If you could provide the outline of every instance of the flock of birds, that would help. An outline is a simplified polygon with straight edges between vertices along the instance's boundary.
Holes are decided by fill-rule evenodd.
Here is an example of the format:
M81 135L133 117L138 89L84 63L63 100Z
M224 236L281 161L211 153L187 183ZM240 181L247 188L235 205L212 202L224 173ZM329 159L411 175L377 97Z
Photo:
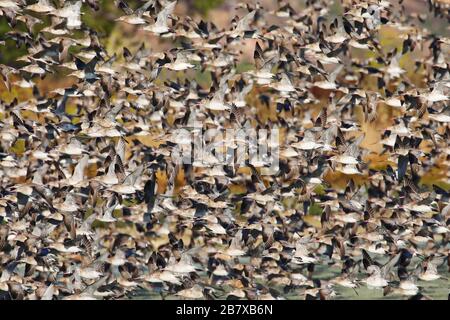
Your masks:
M177 1L154 0L129 3L123 0L113 1L121 15L115 20L142 34L142 46L108 53L98 33L84 24L83 12L102 9L98 0L0 0L0 15L10 28L0 39L0 44L28 50L12 65L0 65L4 92L10 92L13 98L0 101L0 298L5 299L114 299L130 297L143 290L164 299L172 297L191 299L338 299L340 286L353 289L356 295L362 286L413 299L430 299L422 284L431 281L448 281L443 274L450 268L449 224L450 148L450 72L448 60L450 41L416 26L425 14L409 16L392 1L341 1L342 12L332 17L328 0L308 0L302 10L296 10L286 1L278 2L276 10L268 10L258 3L239 3L229 27L221 30L211 21L175 15ZM170 134L179 128L186 128L194 116L204 127L191 130L239 128L276 129L281 132L279 168L274 175L261 175L261 168L246 158L246 165L213 163L201 165L175 164L170 155L178 143ZM73 80L73 85L46 92L38 86L44 78L62 75ZM401 45L386 49L379 37L382 28L394 28ZM429 1L429 15L449 17L446 1ZM149 36L174 45L171 50L156 53L146 41ZM246 69L241 65L243 47L254 47L252 66ZM316 273L325 267L339 270L332 277L322 278ZM438 170L439 181L421 183L424 175ZM30 90L26 99L14 95L18 88ZM372 127L381 137L377 143L368 136ZM195 75L200 72L210 78L205 85ZM341 187L330 180L333 174L345 182ZM231 152L237 145L232 141L224 146ZM389 114L387 122L379 120Z

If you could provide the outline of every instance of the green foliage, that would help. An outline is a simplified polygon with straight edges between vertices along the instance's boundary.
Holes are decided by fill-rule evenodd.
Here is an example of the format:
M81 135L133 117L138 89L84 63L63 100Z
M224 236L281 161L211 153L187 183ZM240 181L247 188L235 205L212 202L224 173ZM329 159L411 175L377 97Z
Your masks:
M325 195L325 187L321 184L317 185L314 189L314 192L318 195Z
M86 25L94 30L99 33L100 37L109 37L115 25L115 19L121 15L119 11L115 6L113 1L107 0L102 0L100 4L101 11L95 11L90 8L86 5L83 7L83 11L82 20Z
M212 82L211 74L209 71L205 71L203 72L199 70L198 70L195 75L195 80L198 84L204 88L209 88Z
M309 207L308 214L311 215L321 215L323 210L322 209L319 204L315 203L313 204Z
M255 68L255 66L250 62L242 62L238 64L237 63L236 69L236 73L243 73L248 71L256 69Z
M194 3L194 8L199 11L202 15L206 15L207 14L209 10L213 9L219 6L223 3L223 0L195 0Z
M27 53L26 49L24 45L18 47L15 41L11 39L7 39L9 40L5 40L5 45L0 46L0 64L12 65L15 60L21 56L25 55ZM4 17L0 17L0 40L4 40L7 32L12 31L8 24Z

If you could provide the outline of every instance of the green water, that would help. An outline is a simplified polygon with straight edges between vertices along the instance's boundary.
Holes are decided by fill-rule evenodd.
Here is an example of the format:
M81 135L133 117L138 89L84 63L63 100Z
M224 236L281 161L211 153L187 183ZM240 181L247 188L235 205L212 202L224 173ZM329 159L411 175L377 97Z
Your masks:
M382 289L368 288L365 283L361 283L360 286L354 289L343 287L339 285L334 285L333 289L337 295L329 299L342 300L388 300L397 299L404 300L411 297L394 292L384 296ZM435 300L447 300L450 292L450 274L445 265L438 269L442 278L432 281L423 281L419 279L415 282L420 289L420 293ZM321 265L317 265L312 278L327 281L334 278L340 274L340 270L335 267L330 267ZM141 288L133 293L129 298L134 299L162 299L160 295L152 290ZM292 300L303 298L299 294L299 290L295 290L286 295L282 295L285 299ZM168 300L178 299L176 295L169 295L164 298ZM368 276L364 274L360 274L357 278L360 280ZM276 287L272 287L280 292L283 292L282 288ZM218 295L219 298L224 299L226 294ZM245 263L247 259L243 258L241 262ZM412 266L418 262L413 260ZM266 287L270 287L268 284ZM264 282L259 283L264 284Z

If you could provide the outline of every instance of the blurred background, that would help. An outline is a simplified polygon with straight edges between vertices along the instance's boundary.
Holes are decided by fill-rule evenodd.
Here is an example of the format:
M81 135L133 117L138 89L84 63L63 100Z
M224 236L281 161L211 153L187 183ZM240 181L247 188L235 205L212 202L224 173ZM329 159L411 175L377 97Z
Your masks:
M99 10L94 11L87 4L83 4L82 11L82 21L96 32L110 54L121 52L123 45L131 49L135 46L139 46L143 41L155 51L163 50L174 45L173 41L169 39L162 39L143 32L136 32L137 28L128 24L114 21L124 13L117 8L112 0L99 0ZM235 9L236 5L241 2L255 3L255 1L217 0L178 0L175 15L180 16L188 15L194 19L203 19L214 22L219 29L228 26L237 13ZM450 33L448 17L437 17L432 13L428 13L429 2L425 0L403 0L403 4L407 13L417 25L431 33L440 36L448 37ZM13 40L6 40L6 44L0 47L0 64L14 65L17 58L26 53L26 49L22 46L17 47ZM328 15L339 15L342 11L341 3L348 0L329 0ZM259 0L258 2L267 10L274 10L280 2L276 0ZM0 17L0 39L3 39L6 33L11 30L4 17ZM50 24L50 17L40 16L44 23L35 25L32 34L37 35L39 31ZM306 7L306 0L287 0L296 11ZM126 0L131 8L136 8L143 4L143 0ZM390 1L393 6L393 10L401 10L397 0ZM26 31L25 24L19 23L14 30ZM450 0L437 0L443 4L450 4ZM251 56L253 48L245 52Z

